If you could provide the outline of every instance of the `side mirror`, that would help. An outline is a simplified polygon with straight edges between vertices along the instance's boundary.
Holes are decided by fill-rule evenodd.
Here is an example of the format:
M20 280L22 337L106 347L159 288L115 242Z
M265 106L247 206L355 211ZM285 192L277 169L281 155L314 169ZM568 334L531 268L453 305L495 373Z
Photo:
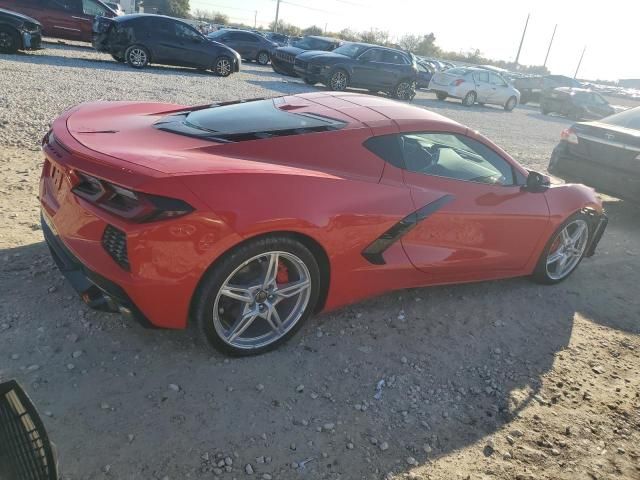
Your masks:
M525 190L533 193L537 193L545 191L550 185L550 178L547 176L535 171L529 171L524 188Z

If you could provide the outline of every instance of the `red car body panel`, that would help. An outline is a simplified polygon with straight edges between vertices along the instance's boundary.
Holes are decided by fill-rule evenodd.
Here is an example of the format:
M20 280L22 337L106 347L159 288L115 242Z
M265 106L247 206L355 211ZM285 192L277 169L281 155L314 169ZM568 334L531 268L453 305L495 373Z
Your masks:
M158 130L151 125L169 114L183 111L187 107L154 103L101 102L73 108L58 117L43 145L46 160L40 187L41 208L62 242L84 266L120 286L145 316L156 326L181 329L187 324L191 303L199 282L220 256L247 239L276 232L294 234L323 251L328 261L329 281L324 309L332 309L393 289L483 280L531 274L549 236L570 215L586 207L602 211L593 190L580 186L553 186L543 193L526 192L519 186L507 187L472 183L408 172L389 164L362 145L369 137L403 131L450 131L472 136L501 154L519 173L527 172L498 147L462 125L422 109L371 96L319 92L275 100L279 108L324 114L348 123L340 130L231 143L217 143ZM181 199L195 209L184 217L140 224L122 219L70 192L79 172L143 193ZM455 198L384 251L384 264L374 264L362 255L368 246L407 215L445 195ZM122 270L100 244L107 224L125 232L130 271Z
M84 13L81 1L67 2L68 8L64 9L61 5L66 2L51 0L0 0L0 7L27 15L39 21L42 25L44 35L64 39L91 42L92 38L92 27L95 15ZM98 0L93 0L100 8L104 9L104 17L116 17L118 15Z

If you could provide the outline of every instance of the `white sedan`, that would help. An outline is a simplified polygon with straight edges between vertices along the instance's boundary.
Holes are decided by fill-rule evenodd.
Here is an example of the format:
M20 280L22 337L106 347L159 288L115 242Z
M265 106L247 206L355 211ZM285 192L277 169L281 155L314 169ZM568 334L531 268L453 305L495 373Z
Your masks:
M440 101L450 97L462 99L462 105L470 106L476 103L484 104L502 105L507 112L513 110L520 100L520 92L510 84L498 73L475 67L459 67L435 73L430 81L429 89L434 92Z

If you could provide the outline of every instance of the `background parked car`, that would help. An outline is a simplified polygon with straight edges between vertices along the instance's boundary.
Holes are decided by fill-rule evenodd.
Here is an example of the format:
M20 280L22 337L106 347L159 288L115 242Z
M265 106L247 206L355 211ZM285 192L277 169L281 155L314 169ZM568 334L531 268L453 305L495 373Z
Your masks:
M520 103L525 104L529 102L539 102L541 92L546 91L550 91L556 88L560 87L583 88L582 83L572 78L561 75L547 75L545 76L525 76L514 80L514 86L520 91L521 95Z
M166 16L143 14L132 14L111 19L99 16L94 25L94 33L93 46L99 51L111 54L115 60L126 63L135 68L143 68L149 63L184 66L213 71L220 76L227 76L239 70L241 61L240 56L230 48L210 40L188 24L180 20Z
M5 53L14 53L19 50L23 50L36 49L40 48L42 34L41 29L41 24L36 20L30 17L11 11L0 9L0 52Z
M27 15L39 21L44 35L59 38L92 42L92 25L96 16L111 17L117 17L116 13L99 0L0 0L0 7Z
M295 59L295 72L309 84L322 83L333 90L342 91L348 87L365 88L372 92L386 91L400 100L411 100L415 95L415 89L417 78L417 64L414 56L404 51L362 43L346 43L331 52L310 51L299 54Z
M118 15L124 15L125 13L120 4L116 2L105 2L106 5L110 8Z
M599 94L590 90L577 88L560 87L552 90L545 90L541 93L540 102L540 111L545 115L552 113L559 113L575 120L588 119L599 119L616 113L616 109L612 106Z
M519 102L520 94L518 90L512 86L498 73L475 67L459 67L436 73L432 77L429 88L436 93L437 99L442 100L451 97L462 99L463 105L470 106L476 103L500 105L507 111L512 111Z
M287 75L295 76L294 67L295 57L302 52L311 50L320 51L332 51L340 45L341 41L330 37L312 36L306 36L297 41L293 42L290 46L280 47L275 50L271 57L271 63L273 70L279 73Z
M418 76L417 77L417 88L423 88L428 89L430 81L433 75L436 71L432 64L422 61L418 59L416 63L417 63Z
M208 38L225 45L239 53L242 58L248 61L256 61L262 65L267 65L273 52L279 45L259 34L247 31L228 29L222 29L208 35Z
M284 46L288 45L290 41L289 36L283 34L272 32L263 32L262 35L269 40L276 43L280 46Z
M601 191L623 199L640 202L640 106L597 121L578 123L563 131L560 142L553 151L549 166L549 172L568 181L575 181L587 184Z

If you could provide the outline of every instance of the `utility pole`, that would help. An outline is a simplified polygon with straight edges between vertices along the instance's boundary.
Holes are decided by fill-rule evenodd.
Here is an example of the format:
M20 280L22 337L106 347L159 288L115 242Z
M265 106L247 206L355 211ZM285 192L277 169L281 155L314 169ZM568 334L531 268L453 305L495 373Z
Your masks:
M255 10L254 19L254 29L258 28L257 27L257 10Z
M583 49L580 59L578 64L573 78L576 79L580 67L586 50L586 45Z
M276 12L274 28L274 32L278 33L278 26L279 12L280 0L276 0L277 4L276 8Z
M555 35L557 27L557 24L556 24L553 31L552 35L547 52L545 58L544 62L543 67L546 67L547 62L548 58L551 48Z
M325 23L324 33L326 36L327 30L328 22Z
M520 55L525 36L530 16L530 14L528 14L524 28L520 44L518 50L517 55L515 60L515 64L518 65Z

